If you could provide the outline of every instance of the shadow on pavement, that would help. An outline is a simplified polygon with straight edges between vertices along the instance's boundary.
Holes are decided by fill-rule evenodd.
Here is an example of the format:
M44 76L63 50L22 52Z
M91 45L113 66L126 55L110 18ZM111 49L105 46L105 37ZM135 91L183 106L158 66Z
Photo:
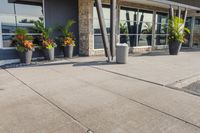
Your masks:
M87 66L95 66L108 65L117 65L116 62L112 62L102 61L91 61L89 62L84 62L76 63L72 66L76 67Z
M18 64L20 63L16 64L13 64L1 66L2 69L16 68L25 67L36 67L51 66L65 65L69 65L77 63L78 62L50 62L46 63L33 63L28 65L26 64Z

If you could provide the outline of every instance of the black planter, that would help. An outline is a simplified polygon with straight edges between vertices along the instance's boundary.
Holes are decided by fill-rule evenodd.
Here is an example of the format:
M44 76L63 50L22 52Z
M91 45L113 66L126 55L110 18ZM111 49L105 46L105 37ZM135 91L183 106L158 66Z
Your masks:
M169 54L172 55L178 55L179 51L180 53L181 45L182 45L179 41L176 41L169 43Z
M20 58L20 62L23 63L27 64L31 64L32 57L33 51L31 50L29 50L25 52L18 52Z
M70 45L71 46L65 46L63 50L65 51L63 51L64 53L64 57L71 58L73 57L74 46Z
M55 51L54 53L55 49L53 48L51 49L43 49L43 53L46 60L54 61L53 60L55 59L54 55Z

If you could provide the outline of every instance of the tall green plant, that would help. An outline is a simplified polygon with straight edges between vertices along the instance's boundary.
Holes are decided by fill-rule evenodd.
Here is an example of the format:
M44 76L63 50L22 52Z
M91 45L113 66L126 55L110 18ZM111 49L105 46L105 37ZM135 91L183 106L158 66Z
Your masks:
M75 46L75 41L76 39L73 33L73 32L70 31L72 27L76 22L75 21L71 19L72 20L69 20L65 23L67 24L63 26L59 26L58 29L61 33L61 37L60 35L58 41L61 45L61 46L65 46L63 47L67 46L72 45L70 46Z
M71 34L70 30L72 27L76 22L73 20L68 20L65 26L62 27L61 25L61 28L60 28L63 35L63 36L67 37L71 36L72 32Z
M173 18L169 19L169 23L168 28L169 32L169 36L168 38L170 43L176 41L181 42L179 43L184 43L185 39L185 35L191 32L190 31L190 30L184 26L184 20L182 18L176 17L171 17Z
M40 49L44 48L47 49L51 49L55 47L56 47L56 45L53 39L51 39L52 29L53 28L47 28L45 27L43 21L41 20L39 20L34 23L35 25L35 29L37 32L42 34L39 40L39 44L38 45Z
M42 33L43 40L44 38L45 40L50 38L52 31L52 29L50 28L45 28L44 24L42 20L39 20L34 22L35 28L35 29L38 33Z

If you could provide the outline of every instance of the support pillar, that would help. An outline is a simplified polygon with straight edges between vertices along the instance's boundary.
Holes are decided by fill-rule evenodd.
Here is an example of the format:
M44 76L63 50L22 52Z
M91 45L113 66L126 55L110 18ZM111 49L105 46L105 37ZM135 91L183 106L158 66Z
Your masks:
M92 0L79 0L78 4L79 6L79 38L79 55L84 56L88 56L93 55L93 51L94 45L93 46L94 41L94 37L93 22L93 13L94 1Z
M116 46L115 48L116 44L116 25L117 17L116 19L117 15L117 0L110 0L110 9L111 13L110 15L111 19L110 24L111 31L109 32L111 33L110 36L110 48L112 59L112 61L115 55Z
M97 10L98 17L101 31L102 35L103 42L105 53L108 58L108 62L112 61L111 60L110 56L111 56L110 48L109 43L108 35L106 29L106 25L104 17L102 4L101 0L95 0L95 2Z

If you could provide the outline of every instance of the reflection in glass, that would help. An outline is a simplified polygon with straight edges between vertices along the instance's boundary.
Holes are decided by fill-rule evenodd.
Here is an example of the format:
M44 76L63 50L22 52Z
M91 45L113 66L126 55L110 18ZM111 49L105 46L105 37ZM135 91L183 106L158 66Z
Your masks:
M130 10L126 9L122 9L121 11L120 9L120 20L123 21L131 21L132 22L137 21L137 18L138 10L133 10L135 9Z
M136 47L137 40L136 42L137 38L137 35L132 35L128 34L130 35L126 34L121 34L120 37L120 43L125 43L129 44L129 46L135 45Z
M152 23L148 22L144 22L146 23L140 23L142 24L141 29L141 34L152 34Z
M12 39L15 37L12 35L3 35L2 40L3 38L3 47L13 47L12 44Z
M17 26L23 28L27 29L29 32L30 33L35 33L35 30L33 29L34 25L34 22L43 18L39 17L27 17L17 16Z
M109 7L103 7L104 18L108 20L110 19L110 11ZM97 12L96 7L93 7L93 11L94 15L93 13L93 18L98 20L98 16Z
M2 29L2 33L14 33L16 26L15 16L9 15L11 16L7 15L0 15L0 22Z
M104 48L103 44L102 35L94 35L94 49L103 49ZM108 37L110 41L110 36L108 36Z
M14 14L14 4L12 3L8 3L8 0L1 0L0 5L0 13Z
M16 27L20 27L28 30L30 34L34 33L34 35L40 35L40 33L36 33L36 32L33 27L34 27L34 22L40 19L43 19L42 7L42 3L41 2L41 6L32 5L24 4L18 4L8 3L8 0L1 0L0 5L0 25L1 29L0 29L3 35L0 34L2 36L3 44L4 47L9 47L13 46L11 44L13 36L15 33Z
M167 43L167 35L156 35L156 45L166 45Z
M141 35L137 35L139 36L138 45L139 46L151 46L152 44L152 35L148 35L142 34Z
M94 49L102 49L104 48L103 43L102 37L101 33L100 26L97 13L96 7L93 7L94 17L93 15L93 20L94 36ZM110 34L110 11L109 7L103 7L103 11L105 19L106 25L106 29L108 34Z
M12 41L15 36L13 35L4 35L2 36L3 42L3 47L14 47L12 43ZM35 44L39 44L38 43L39 39L38 41L39 35L32 35L33 39L33 43Z
M94 31L95 34L101 34L100 26L99 21L98 19L94 19L93 23ZM106 24L106 28L108 35L110 32L110 20L105 20Z
M121 36L120 38L120 42L126 42L126 39L130 46L131 47L137 46L142 46L153 45L151 44L152 40L152 30L153 16L153 12L149 11L139 10L135 9L123 8L122 9L120 12L120 25L123 25L127 30L126 37L122 31L121 30L122 28L120 27L120 32Z
M157 24L156 27L156 34L167 34L167 24Z
M34 16L42 16L43 15L42 10L42 6L31 5L23 4L15 4L16 12L17 15L27 15L31 16L29 15Z
M167 39L168 29L167 31L168 27L167 29L168 25L168 15L167 13L163 13L157 12L156 17L156 28L155 26L156 35L155 39L156 45L167 45Z
M194 32L193 39L193 45L199 47L200 45L200 17L195 17L195 24L193 30L194 28L193 34Z
M148 22L152 23L153 21L153 12L140 10L139 13L139 21L142 22Z
M166 13L159 13L159 11L156 15L156 23L163 24L167 24L168 22L168 14Z
M186 34L185 37L185 42L181 45L184 47L189 47L190 45L191 35L190 34ZM189 29L191 30L192 26L192 17L187 17L186 23L185 26Z

